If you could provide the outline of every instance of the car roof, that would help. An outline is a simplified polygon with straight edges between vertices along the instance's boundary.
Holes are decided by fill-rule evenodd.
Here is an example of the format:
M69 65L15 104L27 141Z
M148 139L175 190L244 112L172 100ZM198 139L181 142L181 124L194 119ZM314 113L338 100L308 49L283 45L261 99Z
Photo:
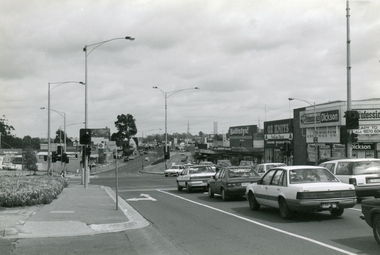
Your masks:
M320 164L324 164L329 163L344 162L354 162L371 161L380 161L380 159L374 158L353 158L349 159L342 159L327 161Z
M281 166L270 169L269 171L275 169L294 170L301 169L327 169L324 167L319 166L303 165L294 165L292 166Z
M257 164L260 165L287 165L285 163L281 163L277 162L275 163L267 163Z

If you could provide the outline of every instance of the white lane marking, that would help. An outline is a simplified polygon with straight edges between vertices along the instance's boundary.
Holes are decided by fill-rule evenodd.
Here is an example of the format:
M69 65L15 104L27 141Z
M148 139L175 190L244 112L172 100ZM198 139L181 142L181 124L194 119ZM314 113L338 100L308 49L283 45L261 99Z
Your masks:
M360 211L361 213L361 209L353 208L348 208L348 209L356 211Z
M147 201L145 200L153 201L157 201L157 200L153 198L148 194L140 194L141 197L145 197L143 198L136 198L126 199L126 201L139 201L143 200Z
M200 203L179 196L168 192L164 191L158 189L157 191L167 194L172 196L204 207L232 216L236 218L241 219L260 226L276 231L281 233L301 239L305 240L318 245L337 251L345 254L354 255L358 255L355 253L353 253L339 248L319 241L303 236L295 234L273 227L241 216L221 210L221 209L216 208Z

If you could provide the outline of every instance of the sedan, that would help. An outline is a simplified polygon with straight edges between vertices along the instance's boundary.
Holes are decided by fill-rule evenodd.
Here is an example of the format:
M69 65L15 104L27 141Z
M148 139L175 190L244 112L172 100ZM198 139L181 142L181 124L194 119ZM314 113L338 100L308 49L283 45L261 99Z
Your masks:
M261 205L278 208L283 219L291 219L295 211L317 212L322 211L329 211L334 216L341 216L346 208L352 208L357 202L356 198L355 187L351 184L341 183L330 171L325 168L316 166L286 166L284 167L277 167L270 170L257 182L247 186L246 191L246 196L251 210L258 211Z
M242 166L232 166L223 168L214 176L208 180L207 185L208 193L209 197L214 197L214 194L221 194L224 201L228 200L230 197L245 196L246 187L250 184L257 181L261 178L257 172L252 167Z
M192 191L194 189L201 189L206 190L207 186L207 180L211 177L215 175L215 171L210 166L200 165L192 165L185 167L185 168L177 178L177 187L178 191L181 191L185 187L188 193Z
M366 221L366 222L373 230L374 237L378 244L380 245L380 199L366 199L361 202L362 210L363 215L360 218Z
M168 170L167 168L164 172L164 176L166 177L171 176L179 176L179 174L186 168L182 165L172 165Z
M272 168L276 167L285 166L287 165L283 163L262 163L264 164L260 164L256 165L255 169L259 174L261 176L265 174L266 172Z

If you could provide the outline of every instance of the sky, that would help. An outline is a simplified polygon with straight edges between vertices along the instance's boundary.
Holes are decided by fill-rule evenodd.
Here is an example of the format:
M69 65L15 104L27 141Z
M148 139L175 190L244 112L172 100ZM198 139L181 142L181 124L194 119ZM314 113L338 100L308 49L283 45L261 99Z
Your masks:
M218 134L226 133L231 126L256 125L263 128L263 122L292 118L292 109L308 106L306 102L298 100L289 102L288 97L298 98L316 104L339 100L347 101L347 25L345 0L162 0L29 0L1 0L0 8L0 116L16 129L11 133L20 138L27 136L45 138L48 132L48 90L50 82L51 136L64 124L63 117L53 111L64 112L66 116L66 131L69 137L77 137L85 119L85 86L78 82L85 82L85 53L83 49L87 44L87 84L88 128L110 128L112 133L117 131L114 124L119 114L130 114L135 118L139 136L165 132L165 101L167 101L167 130L169 134L189 132L194 135L200 132L212 134L216 122ZM362 1L350 1L350 22L351 96L353 100L380 98L380 0ZM134 41L119 39L126 36L135 37ZM97 47L97 43L112 40Z

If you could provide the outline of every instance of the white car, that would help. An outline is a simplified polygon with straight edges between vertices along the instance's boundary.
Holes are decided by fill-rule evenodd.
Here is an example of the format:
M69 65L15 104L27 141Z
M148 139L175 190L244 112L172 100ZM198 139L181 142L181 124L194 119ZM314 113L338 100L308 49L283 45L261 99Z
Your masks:
M356 194L358 197L373 196L380 199L380 159L368 158L356 158L354 159L342 159L329 161L321 163L320 165L328 169L337 176L339 180L345 183L353 184L356 190Z
M356 203L355 187L351 184L342 183L327 168L316 166L285 166L270 169L258 182L248 185L246 189L246 197L249 203L251 210L258 211L261 205L278 208L283 219L287 219L292 217L295 211L317 212L329 210L333 216L341 216L346 208L352 208Z
M187 192L191 192L193 188L194 189L201 189L206 190L207 188L207 183L208 179L215 175L216 172L211 168L213 167L202 165L192 165L186 167L177 178L177 190L180 191L184 188L186 188Z
M178 176L185 168L185 166L181 165L175 165L171 166L168 170L167 168L164 172L165 177L167 177L172 175L174 176Z
M280 166L286 166L286 164L282 163L262 163L264 164L260 164L256 165L255 169L259 174L260 175L262 176L263 175L269 170L272 168Z

